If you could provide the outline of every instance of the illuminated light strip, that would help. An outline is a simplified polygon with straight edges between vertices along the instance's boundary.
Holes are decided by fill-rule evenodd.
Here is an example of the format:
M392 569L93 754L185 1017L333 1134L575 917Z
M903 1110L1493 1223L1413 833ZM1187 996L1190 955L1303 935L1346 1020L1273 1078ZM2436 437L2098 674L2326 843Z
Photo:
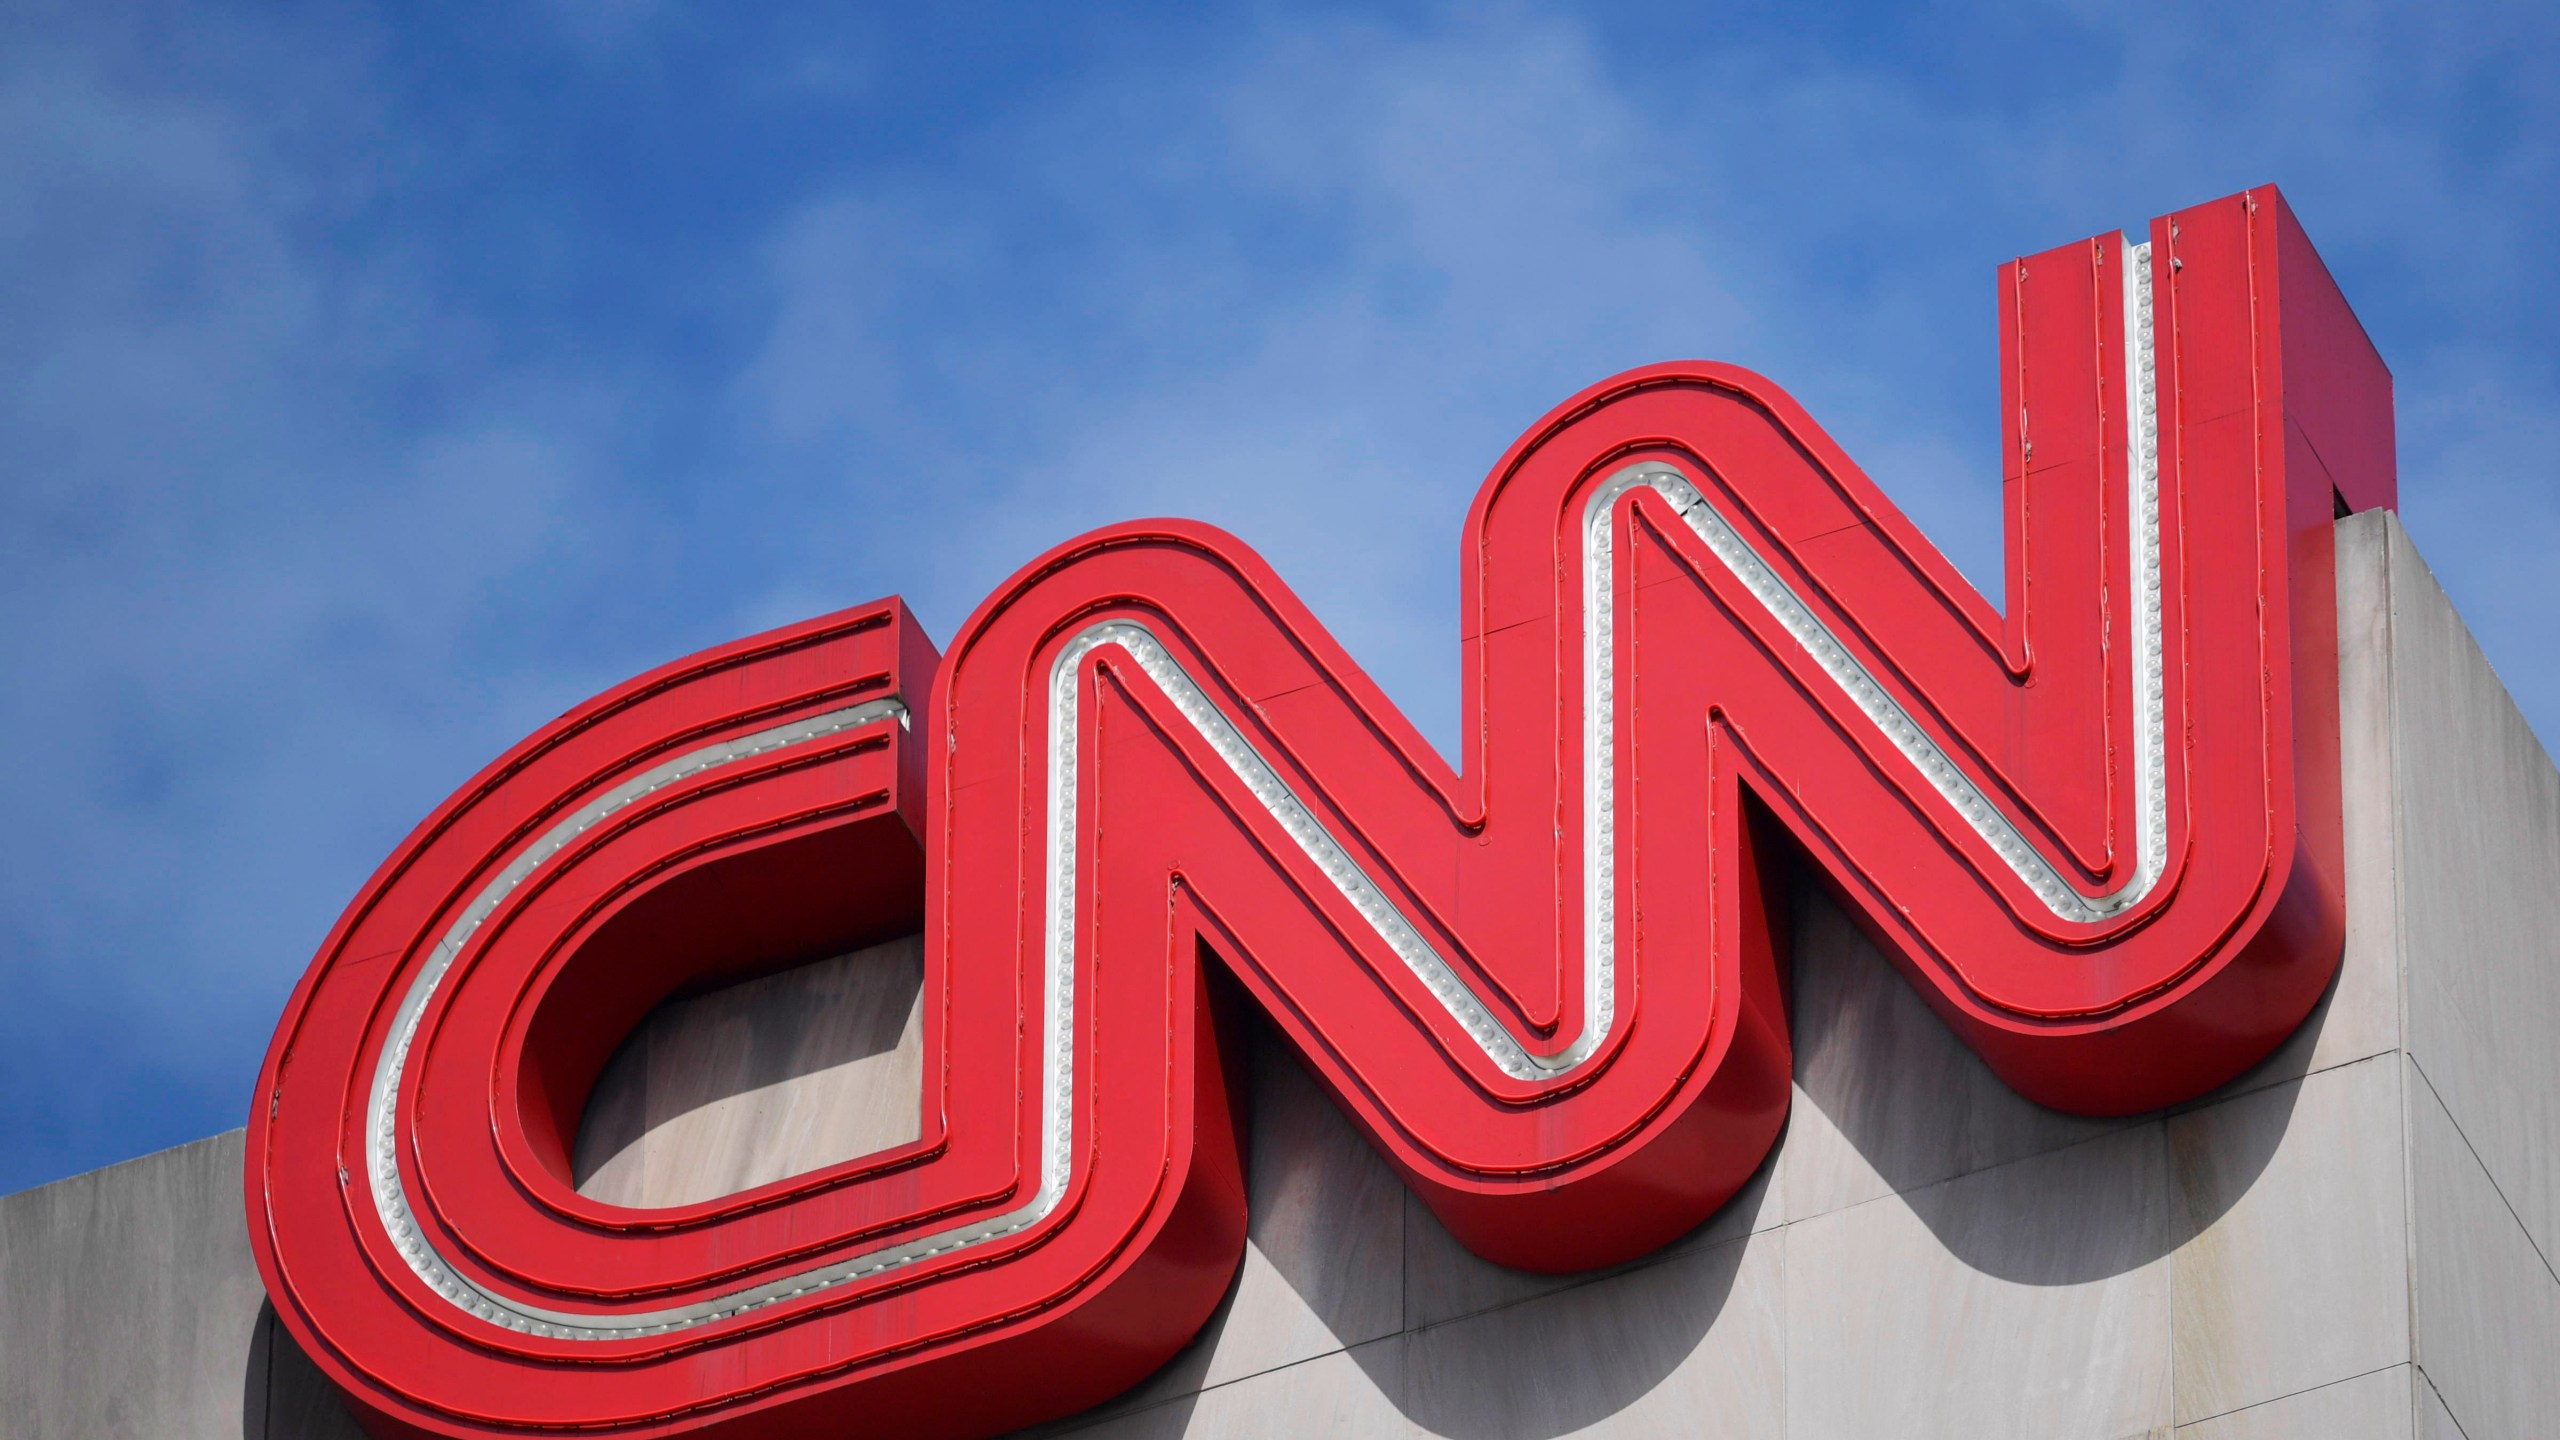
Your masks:
M422 1281L467 1314L520 1333L571 1340L617 1340L685 1330L1015 1233L1047 1217L1063 1197L1073 1164L1075 924L1078 860L1076 803L1082 662L1096 649L1114 645L1129 655L1301 850L1507 1077L1549 1080L1578 1069L1609 1036L1615 1017L1615 907L1588 902L1584 976L1589 1009L1583 1031L1553 1056L1525 1048L1148 628L1132 620L1109 620L1080 631L1061 651L1051 670L1040 1186L1028 1202L1009 1211L677 1308L618 1313L555 1311L496 1294L459 1272L420 1230L399 1177L396 1114L401 1075L424 1009L461 948L504 897L584 830L647 794L707 769L908 713L898 700L873 701L690 752L613 788L548 831L478 894L433 952L395 1014L393 1038L378 1061L367 1109L368 1168L377 1212L395 1247ZM1616 501L1639 486L1651 486L2015 874L2061 920L2093 924L2124 912L2150 891L2166 865L2166 794L2156 397L2148 244L2125 246L2130 531L2134 553L2137 779L2136 871L2119 890L2096 898L2080 893L1856 658L1688 478L1670 466L1643 462L1616 472L1597 489L1585 512L1585 877L1588 897L1615 896L1614 553L1611 519Z
M2108 904L2112 914L2138 902L2165 873L2168 847L2167 734L2163 648L2164 602L2161 501L2158 461L2157 367L2151 245L2126 245L2122 262L2124 274L2125 383L2129 399L2128 484L2134 571L2130 582L2135 610L2135 735L2137 746L2136 873Z
M688 752L615 786L547 830L476 895L431 953L394 1014L392 1037L379 1058L368 1098L366 1134L367 1166L375 1208L393 1244L418 1277L451 1303L484 1320L527 1333L564 1338L614 1338L683 1328L829 1283L794 1277L687 1307L647 1316L616 1317L544 1310L491 1293L457 1270L420 1230L398 1166L396 1115L402 1077L424 1010L467 941L506 897L580 835L614 813L662 788L720 766L892 718L906 724L907 708L894 697L847 707Z

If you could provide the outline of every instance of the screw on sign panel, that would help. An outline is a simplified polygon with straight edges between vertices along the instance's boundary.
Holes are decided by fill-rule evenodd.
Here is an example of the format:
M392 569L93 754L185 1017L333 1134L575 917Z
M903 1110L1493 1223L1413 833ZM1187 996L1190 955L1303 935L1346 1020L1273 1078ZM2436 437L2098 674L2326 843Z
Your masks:
M2075 1112L2129 1113L2196 1095L2261 1059L2303 1018L2336 967L2342 931L2330 519L2393 502L2389 379L2280 199L2266 189L2008 266L2001 283L2009 592L1995 612L1780 390L1746 371L1684 362L1622 374L1559 406L1494 467L1464 527L1464 763L1433 753L1254 553L1222 532L1174 520L1106 528L1039 557L981 605L942 656L894 600L695 655L598 696L515 747L432 814L356 897L294 994L264 1067L247 1172L253 1245L278 1313L379 1435L967 1435L1068 1414L1131 1386L1193 1336L1235 1273L1245 1234L1232 1053L1205 976L1222 968L1455 1235L1501 1264L1564 1271L1628 1260L1698 1225L1758 1167L1785 1118L1791 1055L1765 876L1779 846L1801 852L1952 1028L2022 1094ZM622 1035L671 991L924 931L924 1115L914 1143L698 1205L634 1211L578 1196L567 1157L588 1090Z

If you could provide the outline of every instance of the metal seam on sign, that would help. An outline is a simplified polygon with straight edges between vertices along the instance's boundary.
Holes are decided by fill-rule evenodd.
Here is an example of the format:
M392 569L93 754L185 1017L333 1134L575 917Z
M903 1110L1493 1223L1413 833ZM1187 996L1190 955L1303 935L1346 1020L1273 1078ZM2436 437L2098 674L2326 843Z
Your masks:
M1105 644L1123 649L1314 865L1505 1076L1532 1081L1561 1078L1588 1061L1615 1023L1616 784L1613 518L1616 501L1641 485L1652 488L2052 914L2068 922L2101 923L2140 902L2166 868L2166 789L2156 392L2149 244L2124 246L2128 501L2135 614L2136 872L2113 893L2084 896L1885 688L1683 473L1651 461L1621 468L1597 488L1584 513L1586 1025L1553 1056L1524 1047L1146 625L1113 618L1076 633L1051 666L1044 962L1042 1139L1039 1190L1021 1207L688 1305L641 1312L566 1312L498 1296L460 1272L420 1230L399 1175L396 1118L401 1073L424 1010L459 950L503 898L589 826L653 791L712 767L908 713L898 700L871 701L690 752L613 788L549 830L478 894L436 948L395 1013L393 1035L379 1058L367 1108L368 1165L377 1215L410 1269L440 1296L480 1319L520 1333L571 1340L620 1340L691 1328L1023 1230L1055 1210L1072 1172L1078 760L1082 661Z

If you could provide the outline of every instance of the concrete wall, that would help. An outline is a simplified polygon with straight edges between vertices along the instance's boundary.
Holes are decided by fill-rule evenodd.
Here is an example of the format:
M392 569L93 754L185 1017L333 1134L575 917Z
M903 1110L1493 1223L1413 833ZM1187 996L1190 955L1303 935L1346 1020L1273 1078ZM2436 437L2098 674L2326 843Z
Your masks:
M1096 1437L1345 1433L1540 1440L1561 1434L2227 1440L2540 1437L2560 1427L2560 780L2391 517L2344 521L2340 536L2351 930L2342 978L2301 1034L2251 1076L2178 1112L2105 1122L2062 1116L2020 1101L1966 1052L1818 893L1796 895L1797 1104L1784 1141L1751 1189L1697 1233L1636 1265L1595 1277L1535 1277L1484 1265L1449 1240L1268 1035L1254 1049L1251 1246L1234 1292L1199 1340L1135 1393L1047 1430ZM324 1385L263 1312L240 1237L236 1134L0 1200L0 1428L5 1434L294 1437L349 1433ZM664 1196L839 1159L861 1135L773 1120L913 1090L910 958L894 953L829 962L660 1013L607 1072L580 1148L589 1189Z
M2379 553L2380 580L2356 591L2366 610L2341 616L2363 626L2381 701L2371 707L2374 747L2388 746L2391 811L2369 831L2392 846L2390 877L2368 883L2376 923L2389 915L2399 956L2412 1253L2413 1352L2426 1435L2519 1436L2560 1434L2560 1080L2560 776L2395 521L2366 545Z
M614 1204L658 1209L716 1198L915 1140L920 1130L922 942L919 935L660 1006L647 1017L600 1073L576 1140L572 1171L579 1193Z
M276 1323L251 1260L242 1202L243 1132L234 1131L0 1199L0 1434L15 1440L91 1440L91 1436L183 1440L359 1440L334 1390Z

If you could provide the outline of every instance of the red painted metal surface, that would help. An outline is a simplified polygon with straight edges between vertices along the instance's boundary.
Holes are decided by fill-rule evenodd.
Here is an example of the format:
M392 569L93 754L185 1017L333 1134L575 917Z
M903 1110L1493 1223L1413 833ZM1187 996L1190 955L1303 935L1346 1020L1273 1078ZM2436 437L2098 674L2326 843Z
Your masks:
M2023 1094L2077 1112L2133 1112L2194 1096L2259 1060L2301 1020L2336 967L2342 925L2330 527L2334 507L2392 504L2389 378L2271 189L2155 221L2146 253L2095 240L2019 261L2001 273L2010 592L1995 613L1783 393L1754 375L1708 363L1653 366L1599 384L1541 420L1493 469L1464 528L1465 755L1452 771L1248 548L1203 525L1142 521L1083 536L1034 561L981 606L940 658L896 601L840 614L687 659L602 695L524 741L431 815L355 900L292 997L260 1080L247 1176L253 1245L279 1315L381 1435L971 1435L1074 1411L1132 1385L1192 1336L1234 1274L1245 1234L1233 1054L1218 1008L1247 996L1457 1237L1506 1265L1568 1270L1627 1260L1701 1223L1761 1163L1786 1113L1790 1065L1783 955L1764 882L1780 848L1799 850L1949 1024ZM641 1212L580 1198L566 1158L588 1087L622 1035L668 993L921 928L927 936L923 1128L914 1144L705 1204ZM2156 384L2144 384L2140 285L2147 264Z

